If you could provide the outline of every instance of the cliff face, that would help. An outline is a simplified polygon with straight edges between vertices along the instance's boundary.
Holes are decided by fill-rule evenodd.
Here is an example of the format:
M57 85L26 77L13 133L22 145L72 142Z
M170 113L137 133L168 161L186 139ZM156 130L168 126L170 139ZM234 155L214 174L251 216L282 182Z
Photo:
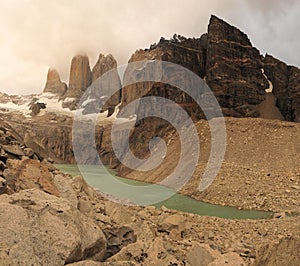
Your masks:
M129 62L154 59L171 62L187 68L205 80L215 95L220 105L225 116L245 117L252 116L260 116L253 106L259 104L265 100L266 90L269 87L268 82L262 71L263 66L262 61L263 58L257 49L252 47L251 43L246 34L215 16L212 16L208 28L208 33L203 35L199 38L188 39L181 36L174 35L173 39L169 40L161 39L159 43L151 46L150 49L136 51L132 56ZM124 88L122 100L123 105L139 97L155 95L164 97L172 100L181 105L191 115L194 120L203 117L200 111L190 97L181 91L166 84L158 84L147 82L132 85ZM125 73L131 78L133 71L129 69ZM175 77L178 73L173 73Z
M67 107L73 110L74 110L85 90L91 85L92 79L92 74L89 63L89 60L87 56L80 55L76 55L78 56L73 57L71 64L69 83L69 88L65 94L63 98L67 99L64 103L64 107Z
M273 85L273 93L277 98L277 105L286 120L291 121L300 122L300 69L295 67L286 65L285 63L267 54L264 60L264 66L265 72L268 77L271 81Z
M173 40L166 40L162 38L158 44L151 45L150 49L136 51L130 58L129 63L138 61L149 60L158 60L170 62L184 67L192 71L203 78L205 74L206 44L206 35L204 35L200 38L187 39L180 36L174 35ZM160 84L152 82L144 82L130 85L123 88L122 95L122 104L123 106L134 100L144 96L160 96L174 101L179 104L183 104L187 103L194 107L191 97L187 95L183 92L167 84ZM136 70L129 66L126 70L124 77L125 83L132 78L132 76ZM175 77L181 74L176 68L172 73ZM192 108L187 107L185 108L191 115L192 111ZM140 67L148 67L142 65Z
M251 43L246 34L216 17L212 15L208 28L208 43L207 52L206 79L207 83L214 93L218 100L220 105L223 109L224 115L240 117L251 116L256 116L255 112L249 113L244 112L246 106L256 105L262 102L265 98L265 91L268 87L268 83L262 72L262 57L257 49L252 47Z

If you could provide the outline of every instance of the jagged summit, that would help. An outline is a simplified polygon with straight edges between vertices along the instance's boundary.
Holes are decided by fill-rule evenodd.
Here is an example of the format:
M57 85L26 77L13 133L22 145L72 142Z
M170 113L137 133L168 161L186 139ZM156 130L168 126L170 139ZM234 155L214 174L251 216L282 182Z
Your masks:
M93 82L102 75L108 71L114 68L117 68L117 62L114 57L110 54L109 54L106 56L101 53L100 53L97 61L95 65L92 70L92 80Z
M247 45L252 46L251 42L247 35L248 34L246 34L236 27L230 24L224 20L220 18L215 15L211 15L209 22L208 29L208 31L212 30L216 33L214 37L216 41L220 40L224 40L225 37L227 41L231 41L235 42L238 38L240 44L245 45Z
M162 38L157 44L153 44L147 49L141 49L132 54L129 62L154 59L168 61L185 67L204 79L214 93L220 105L225 116L244 117L274 117L271 115L265 115L267 110L274 110L278 108L284 118L289 121L300 121L299 108L300 96L299 80L300 70L295 67L289 66L277 59L268 55L263 56L257 48L253 47L247 35L236 27L231 25L219 17L212 15L209 21L207 32L197 37L189 38L176 34L169 40ZM87 55L80 54L73 57L71 64L69 86L62 82L57 71L49 68L46 85L44 91L54 93L62 100L63 107L73 110L78 106L79 100L89 86L103 74L116 67L117 63L113 56L100 54L95 66L91 67ZM113 107L122 101L122 106L139 97L150 95L166 96L180 104L185 105L185 110L198 120L201 116L200 111L196 110L190 97L184 96L182 92L168 87L146 84L133 85L123 89L105 109ZM274 100L268 102L273 105L260 111L261 106L265 106L267 93L271 93ZM97 92L97 97L104 97L109 93L103 88ZM120 84L120 78L116 72L111 82ZM89 112L98 109L93 105ZM125 71L129 75L131 71Z

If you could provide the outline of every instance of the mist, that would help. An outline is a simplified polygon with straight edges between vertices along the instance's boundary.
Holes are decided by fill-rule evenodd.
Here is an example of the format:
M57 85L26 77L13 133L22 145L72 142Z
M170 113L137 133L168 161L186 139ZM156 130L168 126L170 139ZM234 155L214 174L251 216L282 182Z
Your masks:
M89 55L91 68L96 63L99 53L112 54L117 60L119 65L125 64L135 50L148 47L153 43L158 42L161 37L170 38L175 33L189 37L198 37L206 31L210 15L214 14L247 33L253 45L257 47L263 54L267 52L290 64L300 66L300 38L298 33L300 26L300 1L294 0L279 1L239 0L213 0L209 1L195 0L177 1L179 0L149 1L128 0L124 1L100 0L54 0L50 1L28 0L0 1L0 23L1 27L0 44L0 91L11 94L22 94L41 93L44 87L48 68L53 67L59 71L62 80L68 83L69 70L72 57L80 52Z

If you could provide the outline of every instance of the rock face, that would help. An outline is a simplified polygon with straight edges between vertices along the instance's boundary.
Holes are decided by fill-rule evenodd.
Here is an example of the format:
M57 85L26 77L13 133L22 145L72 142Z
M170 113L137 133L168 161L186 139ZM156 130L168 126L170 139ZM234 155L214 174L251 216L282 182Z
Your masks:
M286 65L285 63L267 54L264 60L264 66L265 72L268 77L273 85L273 93L277 98L277 105L286 120L291 121L300 122L300 69L295 67Z
M174 35L172 40L166 40L162 38L158 44L151 45L150 49L136 51L130 58L129 63L146 60L156 60L167 61L184 67L192 71L203 78L205 74L206 46L206 35L204 35L200 38L190 38L188 39L181 36ZM197 116L196 120L200 118L200 111L195 104L191 97L176 88L166 84L151 82L139 82L134 84L124 87L122 93L122 106L124 106L133 100L148 96L160 96L172 100L181 105L188 113L192 117ZM148 68L151 69L151 63L146 64L142 62L134 67L129 66L126 70L124 76L125 84L132 83L131 79L136 82L138 81L138 76L140 71ZM176 69L171 73L176 77L180 77L180 70ZM132 79L135 75L137 79ZM148 108L146 105L142 108Z
M69 84L69 88L65 94L64 97L65 100L63 104L64 107L67 107L73 110L75 109L77 104L78 104L79 100L87 88L91 85L92 79L92 73L90 68L89 61L88 57L84 55L78 55L72 58L71 64Z
M246 34L222 20L212 15L208 28L208 33L203 35L199 38L188 39L181 36L174 35L173 39L169 40L161 39L157 45L151 45L150 49L140 50L133 54L129 62L157 59L174 63L189 69L202 78L204 78L211 89L214 93L220 105L225 116L246 117L260 116L253 106L261 103L265 98L266 90L268 87L268 82L262 71L263 66L262 61L263 58L257 49L253 47ZM131 101L138 98L152 95L164 97L170 99L183 106L183 107L193 119L197 120L203 116L200 111L190 97L176 88L163 84L159 84L151 82L144 82L125 87L123 91L122 103L125 105ZM132 78L134 71L128 68L125 74L125 80ZM173 70L172 74L177 77L181 74ZM190 82L186 80L183 82Z
M90 136L90 132L87 132L88 124L86 121L82 121L78 127L76 132L79 136L80 141L77 143L73 143L72 130L73 124L73 120L69 117L52 115L51 117L45 116L37 116L32 120L22 124L22 120L16 117L13 119L9 118L8 120L9 126L19 133L18 140L22 141L26 146L35 151L41 157L46 158L50 158L57 163L76 163L73 150L73 145L80 145L81 154L80 158L76 158L82 162L80 163L92 164L96 163L98 159L91 156L91 152L85 144L86 137ZM98 152L102 160L105 164L115 168L119 163L113 152L111 141L111 124L105 125L97 125L95 129L96 131L95 135L96 137L95 141ZM119 133L121 137L123 133L121 129ZM53 123L49 123L49 119L55 122Z
M67 90L67 85L61 81L60 77L57 71L57 70L50 68L48 71L46 84L44 90L44 92L49 92L55 94L59 95L57 96L62 96Z
M121 82L118 74L117 67L117 62L112 55L105 56L102 54L100 54L98 60L93 68L92 73L92 78L93 84L90 91L89 96L81 100L84 104L84 109L83 113L86 114L100 112L108 111L108 117L114 112L116 106L120 103L121 97ZM113 89L118 91L108 99L108 96ZM100 77L102 77L101 80L96 80Z
M262 71L262 57L257 49L252 46L246 34L213 15L208 26L208 33L203 35L199 38L186 38L176 35L170 40L161 39L157 45L151 45L150 49L136 51L131 57L129 62L136 62L144 60L151 60L146 63L141 61L134 67L129 65L124 74L124 84L130 84L134 76L139 81L138 77L143 75L143 71L148 69L152 71L152 60L159 60L171 62L186 68L205 80L217 99L225 116L244 117L257 117L261 115L255 107L265 100L266 89L270 86ZM176 87L163 83L149 81L149 82L136 82L123 88L122 97L122 108L135 99L144 98L148 96L156 96L169 99L183 108L193 120L197 121L205 117L201 109L191 97ZM132 144L132 148L137 151L148 151L148 142L153 137L164 137L170 129L167 122L155 118L140 120L132 136L132 140L139 140ZM170 67L161 71L162 75L171 76L175 80L180 80L187 87L193 87L192 81L184 76L181 70L174 67ZM162 113L165 108L168 117L175 120L181 118L172 106L165 105L155 107L156 113ZM137 120L153 108L150 103L137 105ZM203 99L209 94L202 90L204 86L193 93L198 98ZM211 105L210 110L217 110L217 106Z
M246 34L215 16L212 16L208 28L208 40L206 66L206 79L207 83L213 91L219 102L225 115L240 117L257 116L254 112L244 112L245 106L256 105L262 102L265 98L265 91L268 87L267 81L263 75L262 70L262 57L257 49L252 47L251 43Z
M19 136L18 140L21 141L28 147L35 151L40 157L45 158L51 158L57 163L74 163L74 155L72 149L72 118L65 116L59 116L53 115L51 116L37 116L31 121L27 121L26 123L22 123L21 117L18 120L16 116L14 119L9 119L8 124L17 132L19 132ZM49 123L50 120L55 122Z

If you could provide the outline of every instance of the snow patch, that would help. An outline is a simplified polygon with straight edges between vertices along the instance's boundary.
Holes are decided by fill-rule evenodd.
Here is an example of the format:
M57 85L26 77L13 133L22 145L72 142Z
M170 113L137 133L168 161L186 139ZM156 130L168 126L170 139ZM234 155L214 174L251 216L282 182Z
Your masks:
M272 93L273 91L273 85L271 81L270 81L265 73L264 69L262 68L261 70L264 77L265 77L269 84L269 88L267 89L266 90L267 93Z
M73 98L66 98L62 101L65 103L71 103L75 101L77 99Z
M0 103L0 109L2 109L1 111L5 113L17 111L18 112L20 112L27 117L30 117L30 111L27 103L20 105L16 104L12 102L9 102L5 103Z
M132 115L128 118L118 118L113 122L116 124L121 124L131 122L129 123L136 122L137 116L135 113L134 115Z
M95 99L88 99L84 101L81 105L82 108L83 106L83 108L90 103L94 102L97 100Z

